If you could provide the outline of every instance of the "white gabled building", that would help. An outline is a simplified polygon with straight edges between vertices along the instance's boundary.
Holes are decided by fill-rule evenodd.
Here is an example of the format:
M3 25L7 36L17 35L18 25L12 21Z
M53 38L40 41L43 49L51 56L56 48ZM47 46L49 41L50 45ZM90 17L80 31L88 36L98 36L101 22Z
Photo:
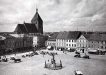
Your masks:
M77 40L77 50L84 51L86 51L90 49L91 50L104 50L102 51L106 50L106 34L94 33L90 34L82 34Z
M76 46L76 41L80 34L80 32L74 31L71 31L67 32L60 32L57 37L56 41L56 45L57 49L68 49L66 50L70 49L68 50L75 49L76 49L77 45Z
M54 48L52 49L56 49L56 40L58 33L59 32L56 32L52 34L53 35L49 37L45 44L46 46L47 48L48 46Z
M82 50L84 53L84 50L87 50L89 46L89 42L88 37L89 39L89 34L84 34L80 35L80 36L77 40L77 50L81 50L80 51Z

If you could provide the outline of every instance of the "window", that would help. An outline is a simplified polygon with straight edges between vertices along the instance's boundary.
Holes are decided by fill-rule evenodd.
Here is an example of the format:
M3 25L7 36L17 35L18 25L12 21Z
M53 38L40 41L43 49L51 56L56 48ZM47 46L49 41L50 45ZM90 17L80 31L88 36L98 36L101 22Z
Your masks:
M69 46L71 46L70 43Z
M76 47L76 44L74 44L74 47Z
M68 47L68 44L67 45Z
M72 41L73 43L73 40Z
M73 48L73 43L72 46Z
M68 40L67 41L68 43Z
M69 41L70 43L70 40Z
M103 46L100 47L103 49Z

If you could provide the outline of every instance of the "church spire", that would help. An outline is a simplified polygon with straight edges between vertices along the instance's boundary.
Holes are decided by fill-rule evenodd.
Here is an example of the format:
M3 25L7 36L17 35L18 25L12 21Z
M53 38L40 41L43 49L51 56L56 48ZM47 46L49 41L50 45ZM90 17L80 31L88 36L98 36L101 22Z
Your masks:
M38 8L36 3L36 12L38 12Z
M38 8L36 8L36 12L38 12Z

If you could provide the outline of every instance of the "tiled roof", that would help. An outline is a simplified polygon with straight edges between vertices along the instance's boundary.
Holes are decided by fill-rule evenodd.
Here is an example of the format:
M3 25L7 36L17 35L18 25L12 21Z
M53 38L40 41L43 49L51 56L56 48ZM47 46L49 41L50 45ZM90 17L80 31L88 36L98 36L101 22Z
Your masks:
M57 39L77 39L79 37L80 33L80 32L75 31L72 31L68 32L59 32L59 35L58 33Z
M106 41L106 34L94 33L90 34L83 34L86 39L90 41Z
M78 39L78 37L79 37L81 33L76 31L69 31L71 32L67 32L69 33L67 37L67 39Z
M42 21L42 20L38 12L36 12L36 13L33 18L32 17L31 23L36 23L34 22L38 20Z
M14 32L21 33L37 33L38 32L36 28L35 24L27 23L23 23L25 24L18 24Z
M67 32L59 32L58 36L57 34L57 39L67 39L67 37L69 33Z
M56 32L52 34L48 39L48 41L56 41L56 40L58 33L59 32Z
M101 39L102 41L106 41L106 34L101 34Z
M37 33L37 30L35 24L28 23L24 23L26 30L28 33Z
M25 27L24 24L19 24L19 26L22 32L24 33L28 32L27 31Z

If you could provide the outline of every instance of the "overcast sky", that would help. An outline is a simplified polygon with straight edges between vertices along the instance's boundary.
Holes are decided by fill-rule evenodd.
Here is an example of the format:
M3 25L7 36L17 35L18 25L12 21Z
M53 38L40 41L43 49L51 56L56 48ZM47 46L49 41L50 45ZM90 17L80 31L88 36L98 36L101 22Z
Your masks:
M44 31L48 32L49 31L65 31L78 30L95 31L106 31L106 0L0 0L0 32L5 32L14 31L15 28L18 23L23 23L24 21L26 22L30 22L36 11L36 5L38 9L38 11L44 22L43 27L44 25Z

